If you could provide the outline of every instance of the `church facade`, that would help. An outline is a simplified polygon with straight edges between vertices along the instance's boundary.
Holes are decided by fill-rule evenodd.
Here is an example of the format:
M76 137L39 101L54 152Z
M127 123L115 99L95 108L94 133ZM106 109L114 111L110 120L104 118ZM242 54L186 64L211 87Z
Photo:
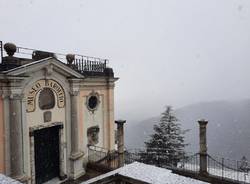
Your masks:
M107 66L107 61L102 59L70 54L63 56L67 61L62 63L62 60L53 53L32 50L32 58L22 58L17 56L21 49L10 43L6 43L4 47L6 54L2 58L0 66L0 92L1 96L0 101L0 172L26 183L43 183L53 178L58 178L62 180L68 178L75 179L85 174L85 167L88 161L88 146L91 145L102 147L112 151L115 148L114 117L114 86L116 79L112 69Z

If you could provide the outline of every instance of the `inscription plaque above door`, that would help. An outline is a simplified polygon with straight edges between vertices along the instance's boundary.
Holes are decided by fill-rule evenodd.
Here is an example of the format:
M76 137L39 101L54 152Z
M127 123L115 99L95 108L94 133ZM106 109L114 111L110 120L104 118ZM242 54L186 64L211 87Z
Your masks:
M49 80L41 79L43 80L39 80L34 83L28 92L27 97L27 107L26 111L29 112L31 112L35 111L36 107L36 98L38 93L45 88L48 88L52 90L56 95L57 100L57 104L58 108L63 108L65 105L65 94L63 89L59 83L53 80Z

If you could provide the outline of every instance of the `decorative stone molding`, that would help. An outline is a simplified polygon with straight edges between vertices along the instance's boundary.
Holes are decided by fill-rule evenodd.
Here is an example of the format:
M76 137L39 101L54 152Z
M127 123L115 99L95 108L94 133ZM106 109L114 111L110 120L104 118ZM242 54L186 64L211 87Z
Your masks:
M78 96L79 94L79 90L75 91L77 90L74 91L72 90L68 93L72 96Z
M46 122L50 122L52 118L52 115L51 111L45 111L43 114L45 124Z
M67 54L66 57L66 59L69 65L71 65L75 59L75 55L73 54Z
M26 111L29 112L34 112L36 107L36 98L38 93L45 88L49 88L49 89L53 90L56 95L57 99L57 104L58 108L64 108L65 106L65 94L64 90L60 84L56 81L51 79L47 80L42 79L37 81L36 81L29 90L27 94L27 107Z
M53 65L51 64L49 65L44 68L45 72L45 77L51 76L53 72Z
M101 101L100 100L100 95L96 92L93 90L92 91L86 98L86 100L85 104L87 107L87 109L93 113L95 112L95 109L96 111Z
M30 127L29 130L30 133L29 134L30 136L34 136L33 132L44 128L48 128L56 126L59 126L60 129L63 129L64 127L62 122L55 122L48 124L44 124L36 126Z
M15 44L11 43L5 43L4 45L4 49L7 53L9 56L13 56L17 49Z
M78 159L84 156L84 152L80 151L76 153L72 153L70 156L70 160L75 161L76 160L80 160Z
M88 145L93 145L91 146L98 144L99 140L99 136L100 128L97 126L93 126L89 128L88 127L87 131Z

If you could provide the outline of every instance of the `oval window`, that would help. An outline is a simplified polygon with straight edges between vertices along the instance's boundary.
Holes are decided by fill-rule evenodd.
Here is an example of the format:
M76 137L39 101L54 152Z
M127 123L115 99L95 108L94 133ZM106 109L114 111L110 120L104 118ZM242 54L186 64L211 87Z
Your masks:
M55 98L54 94L52 90L48 88L44 88L40 93L39 98L39 105L40 109L45 110L52 109L55 105Z
M96 108L98 104L98 100L97 96L90 96L88 100L88 106L90 110L92 110L96 109Z

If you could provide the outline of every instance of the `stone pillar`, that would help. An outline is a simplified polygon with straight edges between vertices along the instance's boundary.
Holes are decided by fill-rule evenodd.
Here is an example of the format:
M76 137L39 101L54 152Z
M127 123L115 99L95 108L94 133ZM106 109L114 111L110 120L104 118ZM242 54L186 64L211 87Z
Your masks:
M199 125L199 129L200 135L199 133L200 143L200 153L199 151L200 157L200 174L202 174L203 175L208 173L207 170L207 149L206 132L206 126L208 122L209 121L204 120L200 120L198 121Z
M10 117L10 151L11 171L11 176L15 179L19 180L20 181L24 181L25 179L24 171L23 154L23 144L22 123L22 118L21 101L23 97L23 95L17 94L10 96L10 103L9 107Z
M78 133L78 93L80 92L72 92L71 95L71 156L76 156L79 152Z
M83 153L79 148L79 133L78 135L79 128L78 123L79 125L78 102L78 97L79 91L74 91L70 93L71 107L71 154L70 158L71 162L71 176L69 176L73 179L75 179L79 177L85 173L82 163L82 161L81 159L83 155Z
M124 166L124 123L126 123L126 120L118 120L114 122L117 124L117 128L118 144L118 167L120 167Z

